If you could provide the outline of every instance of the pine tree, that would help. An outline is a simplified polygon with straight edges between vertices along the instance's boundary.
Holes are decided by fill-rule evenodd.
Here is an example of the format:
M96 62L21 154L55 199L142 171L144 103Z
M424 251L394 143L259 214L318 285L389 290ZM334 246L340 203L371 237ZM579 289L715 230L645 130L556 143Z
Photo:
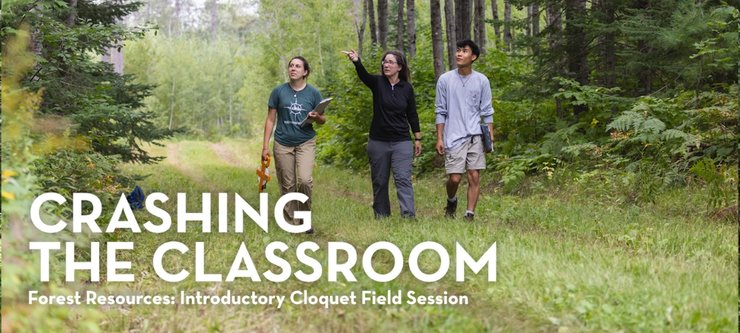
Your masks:
M132 83L132 76L116 74L110 64L97 61L91 54L106 54L108 48L120 48L125 39L141 36L143 31L139 29L128 29L115 23L141 6L139 2L120 3L85 0L68 1L66 8L60 8L57 2L45 1L17 2L3 10L3 41L22 22L30 24L36 31L34 38L39 47L37 69L25 80L30 89L43 89L44 95L39 113L64 117L72 121L73 135L80 135L88 140L93 151L107 156L118 155L123 161L149 163L158 160L143 149L141 144L164 139L172 132L154 126L151 114L140 109L144 97L148 95L151 87Z

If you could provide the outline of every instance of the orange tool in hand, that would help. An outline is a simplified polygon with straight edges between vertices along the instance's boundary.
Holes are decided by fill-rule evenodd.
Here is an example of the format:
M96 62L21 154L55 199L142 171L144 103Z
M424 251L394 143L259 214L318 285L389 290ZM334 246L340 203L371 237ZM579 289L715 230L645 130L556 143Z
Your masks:
M258 191L259 193L263 192L266 188L267 183L271 178L269 174L270 156L271 155L267 155L267 158L261 161L261 168L256 170L257 174L259 178L258 188L259 187Z

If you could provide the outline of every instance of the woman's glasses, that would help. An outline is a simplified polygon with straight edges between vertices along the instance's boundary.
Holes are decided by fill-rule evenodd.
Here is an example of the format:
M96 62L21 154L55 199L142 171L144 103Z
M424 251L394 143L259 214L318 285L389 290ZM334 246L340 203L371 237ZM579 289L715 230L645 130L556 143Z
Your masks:
M393 65L397 64L397 62L390 60L385 60L381 61L381 64L386 64Z

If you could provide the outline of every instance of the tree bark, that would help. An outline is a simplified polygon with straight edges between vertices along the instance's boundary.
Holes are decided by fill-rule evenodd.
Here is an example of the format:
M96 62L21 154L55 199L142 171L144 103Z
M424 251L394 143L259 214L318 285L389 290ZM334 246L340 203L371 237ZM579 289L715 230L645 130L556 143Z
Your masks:
M562 32L561 13L560 6L556 3L548 3L546 10L546 18L548 34L547 35L549 50L555 54L562 54L561 48ZM556 109L556 113L559 119L565 119L566 114L563 108L563 104L561 98L556 98L555 101ZM563 67L562 62L560 57L555 57L552 66L554 69L554 75L560 75Z
M540 31L540 8L538 3L535 3L531 5L532 11L532 22L531 20L532 28L532 35L535 36L539 35Z
M649 67L650 66L646 66L638 72L638 87L640 95L649 95L652 91L652 72ZM637 41L637 48L646 58L652 51L651 47L647 40L641 39ZM649 9L650 5L650 0L638 0L635 7L642 10Z
M101 61L111 64L113 67L114 72L120 75L124 75L124 62L123 45L116 47L117 46L107 48L107 53L101 56Z
M456 39L454 26L455 20L453 9L453 0L445 0L445 4L444 8L445 12L445 21L447 42L448 69L456 68L456 63L454 59L456 50L456 45L457 41Z
M408 50L407 54L409 58L415 57L416 53L416 40L415 17L415 0L407 0L407 36Z
M354 22L356 29L358 40L358 48L359 54L363 54L364 35L366 26L367 14L367 10L366 2L362 0L353 0L354 6Z
M430 0L431 24L432 38L433 60L435 78L435 82L444 71L443 49L441 16L439 0Z
M562 28L560 8L555 4L549 4L546 11L546 19L550 32L548 35L548 43L550 49L554 49L558 47L559 41L559 37L561 36Z
M485 0L475 0L474 15L474 36L476 43L480 46L481 53L485 53L486 41L486 37L485 14Z
M598 2L599 10L603 18L603 21L608 30L608 31L603 34L601 45L602 43L603 70L601 84L606 87L610 88L616 85L615 76L616 78L616 33L613 27L616 19L615 14L615 7L612 2L603 0Z
M182 23L180 19L180 15L182 7L182 0L175 0L175 4L174 15L169 18L169 30L170 36L178 36L182 30ZM174 29L172 28L174 24Z
M496 42L499 42L501 39L500 23L499 20L498 1L496 0L491 0L492 2L491 6L492 8L492 16L494 23L493 22L494 31Z
M504 0L504 29L503 33L504 41L505 48L510 51L512 50L512 43L513 39L511 27L511 7L510 0Z
M527 5L529 6L525 6L526 10L526 16L524 20L525 24L524 25L524 35L528 37L531 37L531 27L532 9L531 5Z
M69 14L65 22L68 27L70 27L74 26L75 20L76 22L78 12L77 11L77 6L78 0L69 0L68 2Z
M538 3L533 3L530 7L531 36L533 37L532 42L533 40L532 47L532 52L535 56L539 54L539 43L540 25L539 27L540 19L540 11Z
M387 21L388 15L388 5L387 0L378 0L378 21L379 39L380 45L383 50L387 50L387 31L388 23L387 25L388 19Z
M375 10L373 0L366 0L365 4L367 13L369 17L369 26L370 30L371 42L374 46L378 44L378 33L376 25L375 14Z
M586 14L586 0L566 0L566 26L565 30L566 40L566 51L568 62L568 69L572 78L582 85L587 85L589 82L589 74L587 58L588 54L586 37L583 28L580 24L583 20ZM578 116L587 110L586 106L580 105L574 106L574 115Z
M217 37L219 20L218 15L218 7L217 0L210 0L208 5L211 19L209 30L210 34L210 39L214 42Z
M471 30L472 15L471 0L456 0L454 9L455 13L456 31L456 39L458 40L472 39L470 34Z
M396 50L403 50L404 48L405 25L404 18L404 0L397 0L397 17L396 24L397 22L396 37Z

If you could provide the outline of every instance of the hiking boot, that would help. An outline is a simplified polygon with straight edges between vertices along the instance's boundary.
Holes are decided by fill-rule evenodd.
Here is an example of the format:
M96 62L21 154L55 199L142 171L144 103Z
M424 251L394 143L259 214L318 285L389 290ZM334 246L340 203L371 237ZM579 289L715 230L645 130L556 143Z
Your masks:
M445 210L445 217L450 218L454 218L457 206L457 200L451 201L448 198L447 203Z
M474 214L467 212L464 216L464 220L469 222L473 222L474 220Z

